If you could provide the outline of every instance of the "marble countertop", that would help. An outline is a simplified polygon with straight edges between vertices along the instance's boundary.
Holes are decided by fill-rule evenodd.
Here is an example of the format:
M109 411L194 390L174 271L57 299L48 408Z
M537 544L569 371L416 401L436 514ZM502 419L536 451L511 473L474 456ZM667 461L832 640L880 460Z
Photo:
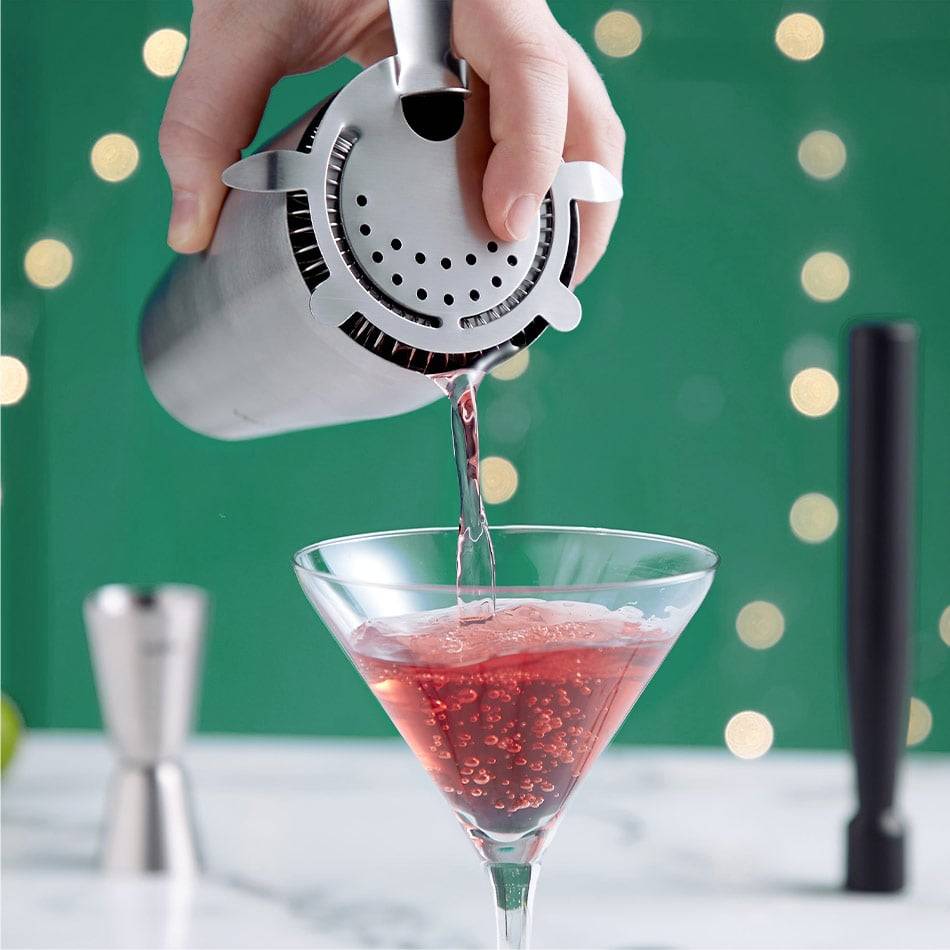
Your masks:
M3 781L2 945L6 948L177 948L487 947L494 937L490 896L474 853L436 790L403 745L396 741L305 741L204 737L192 741L187 758L209 870L196 883L100 876L94 859L111 757L102 737L90 734L32 733ZM546 858L536 903L535 947L629 948L950 947L950 757L914 756L906 771L902 800L912 828L910 888L904 896L854 896L841 893L843 827L851 806L849 764L838 754L773 752L762 760L744 763L718 751L610 749L580 789Z

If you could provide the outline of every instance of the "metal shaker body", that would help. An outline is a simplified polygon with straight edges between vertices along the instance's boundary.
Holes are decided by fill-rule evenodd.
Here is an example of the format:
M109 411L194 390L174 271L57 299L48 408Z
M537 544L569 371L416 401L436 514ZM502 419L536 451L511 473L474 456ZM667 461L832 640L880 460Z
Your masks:
M201 589L177 584L144 590L119 585L109 585L91 593L83 606L98 694L104 722L118 755L118 767L113 777L104 832L102 864L109 871L192 873L199 868L200 862L185 773L178 760L192 723L199 678L208 605L207 595Z
M293 254L288 231L286 195L229 191L213 241L207 253L179 258L147 305L139 334L144 369L153 393L169 413L193 430L222 439L245 439L293 430L396 415L413 410L440 398L437 389L420 374L380 359L335 328L315 322L309 308L310 295ZM296 148L312 116L313 111L267 147Z
M389 0L398 54L366 68L337 94L265 148L228 168L222 178L230 188L210 250L178 261L148 304L139 335L145 374L160 403L189 428L218 438L239 439L405 413L440 398L439 390L424 376L473 366L487 354L528 345L548 326L569 331L580 321L581 306L569 288L579 237L576 201L618 201L623 189L607 170L591 162L563 163L525 239L502 243L492 233L482 210L482 177L492 147L487 90L477 83L469 90L467 65L451 53L451 0Z

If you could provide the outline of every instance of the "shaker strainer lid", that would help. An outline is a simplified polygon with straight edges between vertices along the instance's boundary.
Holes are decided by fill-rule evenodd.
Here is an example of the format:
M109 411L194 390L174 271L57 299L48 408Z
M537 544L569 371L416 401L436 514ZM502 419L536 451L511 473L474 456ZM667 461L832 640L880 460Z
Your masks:
M451 4L444 1L390 0L398 53L364 70L335 96L319 118L310 151L271 150L257 153L229 167L223 177L229 187L256 192L305 192L314 238L327 273L311 292L313 318L332 326L352 327L355 320L406 347L429 354L477 354L525 337L526 328L541 321L560 330L570 330L580 321L581 305L568 286L576 252L576 201L612 201L621 198L621 186L607 170L592 161L563 163L528 235L521 241L501 242L490 230L482 205L482 181L491 148L486 87L478 82L469 95L466 65L452 57L449 42ZM438 372L439 364L427 359L412 366Z

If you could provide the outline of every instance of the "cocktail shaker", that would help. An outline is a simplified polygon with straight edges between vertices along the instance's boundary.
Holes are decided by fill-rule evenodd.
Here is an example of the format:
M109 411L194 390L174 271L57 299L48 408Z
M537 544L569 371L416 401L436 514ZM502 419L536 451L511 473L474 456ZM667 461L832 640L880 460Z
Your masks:
M114 775L106 817L101 859L103 868L108 871L194 873L201 865L185 774L179 758L191 724L197 691L208 605L207 593L196 587L169 584L149 590L110 584L91 593L85 601L84 611L97 689L105 725L118 754L118 767Z
M471 366L491 351L529 345L549 326L568 331L580 320L580 305L569 287L580 237L576 201L615 201L622 187L605 168L590 162L563 163L525 240L504 243L491 233L482 209L482 178L492 146L486 87L469 79L467 65L451 53L451 0L389 0L398 53L369 67L257 153L228 168L223 179L231 188L209 251L177 260L148 303L139 334L144 371L155 396L176 419L198 432L224 439L243 439L299 429L402 414L439 398L439 391L425 376Z

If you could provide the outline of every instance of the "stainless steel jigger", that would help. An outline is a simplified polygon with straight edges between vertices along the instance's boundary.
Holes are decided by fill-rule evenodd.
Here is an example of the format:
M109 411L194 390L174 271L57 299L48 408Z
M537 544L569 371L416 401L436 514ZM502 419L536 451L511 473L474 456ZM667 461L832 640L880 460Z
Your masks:
M89 594L83 607L103 719L119 754L118 768L113 780L105 825L101 859L103 870L121 872L162 872L191 875L201 867L186 777L178 758L190 728L197 689L208 606L208 595L199 588L174 584L146 589L110 584Z

